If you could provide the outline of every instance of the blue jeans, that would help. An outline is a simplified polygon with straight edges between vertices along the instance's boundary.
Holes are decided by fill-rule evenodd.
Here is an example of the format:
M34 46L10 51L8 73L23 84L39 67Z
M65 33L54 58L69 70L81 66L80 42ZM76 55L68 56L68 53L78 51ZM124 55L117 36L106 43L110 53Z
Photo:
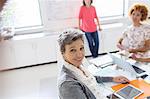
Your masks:
M85 35L87 39L89 45L90 51L92 55L92 57L97 57L98 55L99 45L99 41L98 32L96 31L94 32L85 32Z

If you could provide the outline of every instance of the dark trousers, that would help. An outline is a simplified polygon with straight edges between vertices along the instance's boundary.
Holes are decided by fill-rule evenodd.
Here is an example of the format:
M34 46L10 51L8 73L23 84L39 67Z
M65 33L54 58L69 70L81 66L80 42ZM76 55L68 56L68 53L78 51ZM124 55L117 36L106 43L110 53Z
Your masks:
M85 35L87 39L89 45L90 51L92 55L93 58L94 56L94 58L98 56L99 45L99 41L98 32L96 31L94 32L85 32Z

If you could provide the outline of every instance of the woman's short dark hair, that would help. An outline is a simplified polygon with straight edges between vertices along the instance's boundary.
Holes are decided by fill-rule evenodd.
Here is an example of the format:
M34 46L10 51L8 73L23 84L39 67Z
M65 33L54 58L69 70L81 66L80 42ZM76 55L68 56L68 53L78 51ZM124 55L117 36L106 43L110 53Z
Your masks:
M148 10L146 6L147 5L136 3L138 4L135 4L131 7L129 13L129 15L130 17L134 10L135 11L139 11L141 14L142 15L141 20L142 21L146 20L148 15Z
M83 0L83 6L86 6L85 1L86 0ZM91 0L90 6L93 2L93 0Z
M61 53L64 53L65 51L65 46L68 45L77 40L80 39L84 42L83 37L83 32L81 30L72 28L70 29L68 29L62 32L59 36L58 41L60 48Z

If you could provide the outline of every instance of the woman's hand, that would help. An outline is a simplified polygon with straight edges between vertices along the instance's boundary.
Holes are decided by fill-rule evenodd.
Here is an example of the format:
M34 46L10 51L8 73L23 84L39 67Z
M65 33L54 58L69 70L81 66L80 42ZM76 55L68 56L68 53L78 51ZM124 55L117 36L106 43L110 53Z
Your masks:
M102 28L99 27L99 31L102 31Z
M119 49L124 50L126 49L119 43L118 42L117 46Z
M113 81L119 83L125 83L130 81L125 77L123 76L116 76L118 77L113 77Z
M135 49L128 49L128 52L131 53L136 53L139 52Z

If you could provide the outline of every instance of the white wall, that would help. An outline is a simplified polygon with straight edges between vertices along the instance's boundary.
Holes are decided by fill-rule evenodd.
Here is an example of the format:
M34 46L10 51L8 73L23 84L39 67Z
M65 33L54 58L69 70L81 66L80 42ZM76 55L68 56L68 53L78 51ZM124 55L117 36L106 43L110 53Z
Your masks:
M19 67L33 65L44 63L57 61L57 54L58 50L57 41L58 34L54 34L56 35L49 35L45 36L41 35L42 36L35 37L35 34L32 38L32 36L17 36L12 39L13 40L5 41L0 43L0 70L5 69L7 69ZM109 51L115 51L117 50L116 46L116 42L117 42L119 38L122 34L121 32L123 31L124 27L126 27L124 24L123 26L117 27L108 28L104 28L102 32L99 33L100 45L99 49L99 53L103 53ZM85 45L86 55L91 55L90 51L89 53L89 49L86 38L85 41Z
M55 34L55 32L53 33L49 31L50 30L55 30L55 28L64 28L64 24L61 24L65 22L68 26L72 27L76 25L77 20L71 19L66 20L62 20L56 21L57 20L49 21L48 21L45 27L51 29L47 30L47 31L53 35L42 36L34 37L36 36L30 37L27 36L28 35L23 36L17 36L12 39L13 40L5 41L0 43L0 70L5 69L20 67L25 66L34 65L44 63L57 61L57 50L58 52L57 39L58 33ZM103 30L101 31L103 32L99 32L100 45L99 50L99 54L102 53L109 51L114 51L119 50L116 48L116 44L118 40L122 34L122 31L129 25L129 21L128 18L124 18L120 19L116 19L109 21L105 21L101 22ZM91 55L86 39L85 40L85 45L86 55ZM130 5L134 2L141 1L139 0L130 0L129 5ZM123 24L122 26L114 27L116 23ZM58 21L59 22L61 23L58 25L57 26L59 27L54 27ZM41 18L46 19L47 21L47 15L45 15ZM45 11L49 11L47 10L45 5L45 7L42 12ZM144 0L148 3L149 5L148 0ZM51 22L53 23L48 23Z
M57 35L53 35L55 36L48 36L33 38L24 39L18 40L16 36L13 40L5 41L1 43L0 44L0 69L5 69L18 67L25 66L34 65L43 63L52 62L56 61L56 41Z

